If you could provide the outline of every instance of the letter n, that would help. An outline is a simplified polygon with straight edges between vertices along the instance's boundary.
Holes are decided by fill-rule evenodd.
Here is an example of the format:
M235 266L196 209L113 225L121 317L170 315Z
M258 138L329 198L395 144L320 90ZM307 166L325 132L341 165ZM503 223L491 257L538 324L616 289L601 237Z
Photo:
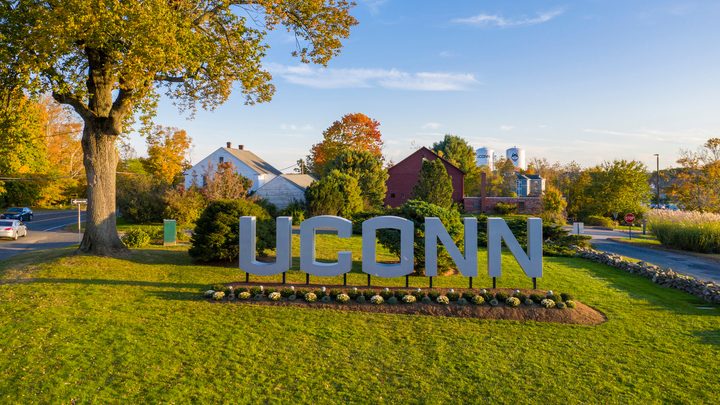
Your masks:
M516 260L527 276L531 278L541 278L543 268L542 245L543 241L542 236L542 220L539 218L529 218L527 222L527 253L523 251L520 245L505 221L501 218L488 218L487 228L488 246L488 272L491 277L501 277L501 246L503 241L510 250Z
M427 217L425 220L425 260L426 276L437 276L437 240L439 239L457 266L461 274L467 277L476 277L478 272L477 261L477 219L469 217L464 218L464 244L465 256L462 255L439 218L435 217Z

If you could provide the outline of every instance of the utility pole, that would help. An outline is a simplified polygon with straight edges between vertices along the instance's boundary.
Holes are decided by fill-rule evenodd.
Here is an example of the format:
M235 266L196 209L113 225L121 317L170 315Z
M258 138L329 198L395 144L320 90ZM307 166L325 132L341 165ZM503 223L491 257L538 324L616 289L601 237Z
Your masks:
M653 155L656 157L656 200L657 208L660 208L660 187L659 166L659 153L658 155L657 153Z

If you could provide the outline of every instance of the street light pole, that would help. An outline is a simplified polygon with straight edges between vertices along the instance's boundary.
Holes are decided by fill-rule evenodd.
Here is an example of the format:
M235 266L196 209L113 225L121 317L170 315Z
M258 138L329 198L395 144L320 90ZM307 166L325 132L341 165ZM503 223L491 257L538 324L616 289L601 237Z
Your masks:
M660 208L660 189L659 168L659 154L653 154L656 158L656 200L657 208Z

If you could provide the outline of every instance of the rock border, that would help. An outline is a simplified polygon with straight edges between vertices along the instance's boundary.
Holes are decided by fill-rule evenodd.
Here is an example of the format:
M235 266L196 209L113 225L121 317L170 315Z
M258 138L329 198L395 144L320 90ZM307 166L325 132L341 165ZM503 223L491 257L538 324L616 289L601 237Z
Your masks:
M590 248L575 247L577 256L586 259L613 267L633 274L637 274L649 279L653 282L663 286L680 290L701 298L706 301L712 303L720 304L720 285L712 281L705 281L696 279L695 277L676 272L670 268L665 268L642 261L632 262L624 259L619 255L600 251Z

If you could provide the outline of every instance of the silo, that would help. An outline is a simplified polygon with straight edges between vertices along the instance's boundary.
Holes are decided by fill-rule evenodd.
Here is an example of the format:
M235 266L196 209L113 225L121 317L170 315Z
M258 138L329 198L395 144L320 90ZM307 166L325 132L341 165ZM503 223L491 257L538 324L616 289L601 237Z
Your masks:
M525 153L524 149L515 147L507 149L506 154L507 159L513 162L514 166L519 169L526 170L527 166L526 165Z
M494 170L494 150L485 147L481 147L476 150L476 162L477 166L484 166L482 165L489 166L490 170Z

